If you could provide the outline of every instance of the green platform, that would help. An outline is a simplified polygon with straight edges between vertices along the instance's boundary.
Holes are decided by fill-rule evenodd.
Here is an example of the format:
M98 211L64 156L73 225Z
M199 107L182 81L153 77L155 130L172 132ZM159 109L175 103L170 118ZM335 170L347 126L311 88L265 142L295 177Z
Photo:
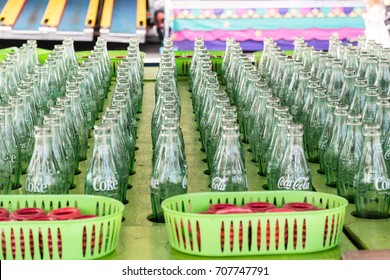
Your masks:
M170 260L175 259L179 260L208 259L180 253L169 246L167 233L164 224L150 222L147 218L151 213L151 208L149 194L149 185L151 173L151 163L152 151L150 131L151 116L154 105L154 87L157 68L153 67L145 67L143 111L139 116L137 146L135 168L136 174L129 178L129 183L133 185L132 189L128 190L127 195L129 202L125 207L124 218L120 239L116 251L108 255L103 259L118 260ZM359 248L370 249L390 249L390 219L370 221L353 217L351 213L354 209L354 205L350 205L347 210L345 231L349 234L343 234L339 246L333 249L317 253L246 257L235 257L229 259L287 259L291 260L332 259L341 259L344 252L355 251ZM200 151L199 133L196 129L196 124L192 110L190 95L188 91L188 80L184 77L180 77L178 85L181 99L182 109L181 125L184 137L189 174L188 183L190 192L208 191L209 177L202 172L208 167L202 160L206 155ZM265 190L261 188L266 182L265 178L258 176L255 164L250 161L251 155L246 151L246 159L249 187L253 191ZM314 186L319 191L335 193L335 190L325 186L325 176L317 174L318 165L311 165ZM83 193L83 185L87 161L80 163L81 174L75 177L75 183L79 186L70 193ZM90 138L90 148L88 152L88 159L91 155L93 144ZM249 145L245 145L246 150Z

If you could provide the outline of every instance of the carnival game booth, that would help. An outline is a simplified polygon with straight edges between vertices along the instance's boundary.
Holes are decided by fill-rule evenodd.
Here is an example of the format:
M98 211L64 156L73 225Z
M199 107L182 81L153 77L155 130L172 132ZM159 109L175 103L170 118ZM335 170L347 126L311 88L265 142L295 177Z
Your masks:
M321 1L305 0L293 1L289 0L277 1L190 1L168 0L166 4L166 18L170 20L171 34L176 46L179 50L187 50L192 48L195 38L199 37L204 39L206 46L210 49L224 49L226 38L233 37L239 41L244 51L252 51L261 49L264 37L272 37L282 49L292 49L294 36L302 36L308 44L318 49L328 49L328 38L334 33L338 33L340 40L346 41L364 33L364 21L362 17L364 10L364 1L349 0L341 1Z

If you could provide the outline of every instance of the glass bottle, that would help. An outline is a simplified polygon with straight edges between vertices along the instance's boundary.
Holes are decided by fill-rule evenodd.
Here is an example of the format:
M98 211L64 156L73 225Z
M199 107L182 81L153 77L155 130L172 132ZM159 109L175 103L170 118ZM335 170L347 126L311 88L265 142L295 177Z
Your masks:
M123 135L120 128L118 116L111 113L105 113L102 118L103 118L102 123L110 125L111 133L111 147L115 164L117 168L118 176L119 180L118 181L119 188L121 191L122 203L126 203L127 188L128 184L128 179L130 171L130 156L127 152L127 149Z
M274 190L283 190L306 191L312 190L311 176L307 161L306 160L303 149L303 126L300 124L289 124L287 130L287 146L281 161L275 177L276 185L271 184L269 187Z
M275 175L278 168L283 155L286 148L287 139L286 134L287 136L287 126L292 123L293 117L288 113L280 113L276 118L277 123L274 130L270 144L270 146L266 153L267 169L267 180L268 186L276 185L275 178L271 175Z
M348 113L346 108L338 107L334 110L334 125L332 131L332 135L328 146L325 151L324 156L324 165L326 180L326 184L331 187L336 187L337 178L338 178L337 170L337 166L339 159L341 150L345 140L347 127L346 126L346 122Z
M344 81L343 70L342 65L337 63L335 61L332 67L331 75L330 77L329 84L327 84L327 89L328 95L342 96L341 95L342 89Z
M368 53L364 51L360 53L359 58L359 66L357 72L357 77L360 78L365 78L366 74L367 66L368 57Z
M310 78L308 82L307 89L307 91L305 91L304 104L302 108L301 116L299 122L304 125L306 125L310 116L310 113L313 106L314 100L314 92L316 88L320 87L320 80L316 78ZM304 137L304 141L305 143L305 139Z
M345 140L341 150L340 155L337 166L337 181L336 179L337 194L347 199L350 203L354 203L354 194L355 192L354 177L357 172L358 165L362 150L363 139L362 128L362 121L361 123L362 115L353 113L348 115L347 122L347 131Z
M351 68L345 68L344 73L344 81L343 86L341 90L340 96L341 98L341 103L350 105L352 102L354 94L355 86L355 81L356 77L355 70Z
M374 123L364 124L363 133L363 139L362 154L358 166L358 171L355 176L354 183L356 187L355 196L356 215L362 218L377 219L389 217L390 195L390 184L380 142L380 136L379 125Z
M12 115L12 109L11 105L7 104L0 104L0 133L4 147L4 152L5 154L4 159L8 161L11 165L12 177L11 176L12 189L17 189L21 187L20 181L21 171L21 161L20 148L18 144L13 124Z
M378 87L379 91L379 95L389 95L389 91L390 87L389 86L390 80L389 61L387 60L381 59L379 63L378 72L378 74L375 81L374 86Z
M223 108L230 105L230 99L227 97L223 97L216 100L216 111L209 130L207 136L206 134L207 139L206 140L205 150L206 150L209 167L209 170L211 170L213 160L217 146L217 141L220 135L221 130L222 112Z
M378 62L376 57L370 55L368 58L367 62L367 66L365 75L366 81L367 79L368 86L374 86L378 75Z
M377 103L379 95L378 92L378 88L374 86L369 86L366 93L365 98L365 102L362 114L364 124L369 123L374 123L377 112Z
M9 103L12 107L12 124L14 128L16 139L20 150L21 158L22 174L26 172L33 150L34 146L33 131L33 123L31 118L25 117L24 112L23 98L20 96L9 96Z
M97 124L94 128L94 146L92 156L86 171L85 186L84 188L85 194L107 196L123 202L122 194L124 194L119 185L120 178L119 177L118 168L115 163L113 152L111 146L111 130L109 124Z
M235 39L230 37L226 39L226 43L225 50L221 66L221 70L222 84L226 84L225 76L226 70L228 66L231 54L231 50L232 46L235 41ZM195 41L194 46L195 44L194 51L194 56L191 62L191 69L194 60L196 60L195 53L196 55L197 46L201 45L202 44L203 45L203 39L201 39L202 41Z
M276 97L271 97L267 99L265 114L264 112L265 119L262 121L263 125L259 125L254 127L254 137L256 137L255 148L256 154L256 158L258 163L258 167L259 171L258 174L262 176L266 176L266 168L264 160L264 155L265 151L268 146L268 138L267 138L270 133L271 127L274 120L274 116L275 108L280 105L280 99Z
M356 78L355 83L355 88L354 93L350 107L349 113L363 114L363 111L365 103L367 88L367 81L363 78Z
M151 201L153 213L152 214L154 221L164 221L163 210L162 212L161 204L165 199L176 195L187 193L188 185L187 165L185 157L180 146L180 140L178 128L178 124L169 123L163 127L160 135L161 143L157 152L156 153L156 160L153 166L150 188L151 194Z
M60 177L60 183L64 194L67 194L72 187L73 189L74 175L74 170L69 158L67 157L68 155L67 151L64 150L62 143L62 137L60 127L60 120L58 115L50 114L45 114L43 124L48 127L49 127L52 133L51 137L52 143L51 141L53 155L58 165L58 169Z
M287 94L284 101L284 103L282 99L282 104L287 106L290 107L293 105L295 97L296 96L300 80L300 71L303 70L303 63L301 62L295 62L294 65L293 70L293 74L289 86L288 84Z
M326 119L323 131L322 130L321 136L319 140L318 146L319 152L319 168L318 173L323 174L325 174L324 159L324 155L327 148L332 137L332 133L334 125L334 111L339 104L340 104L341 98L337 96L330 96L327 98L326 111Z
M69 99L71 104L71 111L77 132L78 139L80 144L79 155L79 160L84 162L87 158L88 140L88 135L89 133L85 116L85 114L81 105L81 100L78 88L75 86L68 86L66 89L66 95Z
M385 141L386 135L388 134L390 127L390 97L388 96L378 96L376 116L375 117L374 122L380 125L380 127L381 137L380 137L382 146Z
M229 124L231 125L224 124L222 128L221 137L216 150L213 161L210 176L211 174L211 190L223 192L230 191L247 191L248 189L247 179L243 149L240 139L239 129L237 124Z
M295 95L293 95L293 100L291 104L291 108L290 112L294 118L295 122L297 122L300 120L302 112L302 108L303 108L307 92L307 89L310 77L310 71L308 70L301 70L300 73L299 78L299 82L297 90Z
M305 124L305 140L306 150L308 162L319 163L319 150L318 143L325 125L326 119L326 100L327 96L326 92L326 88L319 87L315 89L314 96L314 102L312 110L309 118L307 124Z
M294 63L292 59L286 59L286 61L282 79L281 80L280 87L279 91L277 95L280 99L281 101L286 100L286 99L288 92L288 86L290 85L293 74L293 71ZM281 103L284 104L284 102Z
M56 159L53 153L52 144L52 132L49 126L35 126L34 130L35 138L34 150L28 166L24 189L26 194L65 194L67 193L63 186L61 179L60 168Z

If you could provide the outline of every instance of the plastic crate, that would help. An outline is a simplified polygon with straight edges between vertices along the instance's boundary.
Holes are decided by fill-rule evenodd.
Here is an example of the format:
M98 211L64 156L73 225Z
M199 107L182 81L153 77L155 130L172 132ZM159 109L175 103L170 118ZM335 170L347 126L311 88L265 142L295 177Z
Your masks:
M196 193L174 196L163 201L162 205L170 244L174 249L189 254L205 256L235 256L298 253L306 253L327 250L338 245L344 224L345 212L348 203L346 199L338 196L324 193L293 191L265 191L261 192L209 193ZM278 207L290 202L306 202L311 203L322 210L300 212L233 214L218 215L214 214L198 214L199 212L206 211L211 204L222 203L228 203L239 205L260 201L272 202Z
M61 259L68 260L95 259L106 255L115 250L118 240L120 232L124 205L119 201L107 197L86 195L68 195L64 196L56 195L11 195L0 197L0 207L6 208L11 212L21 208L30 207L36 207L44 209L47 212L57 208L68 207L76 207L80 209L83 214L92 214L100 216L88 219L52 221L14 221L0 222L0 260L57 260Z
M176 63L177 71L178 75L183 76L187 76L189 73L190 65L193 54L193 51L174 51ZM221 69L224 52L222 51L209 51L212 64L212 70L218 74L219 76L221 73Z

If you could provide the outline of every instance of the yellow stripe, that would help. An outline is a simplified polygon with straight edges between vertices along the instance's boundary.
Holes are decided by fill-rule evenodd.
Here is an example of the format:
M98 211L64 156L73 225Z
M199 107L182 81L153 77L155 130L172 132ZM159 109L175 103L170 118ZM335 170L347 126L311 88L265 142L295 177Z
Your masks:
M48 4L47 4L45 12L43 17L41 21L41 25L44 26L53 27L57 27L59 24L66 4L66 0L49 0Z
M146 28L146 0L138 0L137 3L137 27L142 27Z
M8 0L6 4L0 14L0 21L1 25L12 26L14 25L20 13L23 8L26 1L27 0Z
M112 16L113 12L114 0L105 0L104 3L102 14L101 23L100 22L101 28L105 28L109 29L111 25Z
M99 0L90 0L86 18L85 23L85 27L94 27L96 23L97 11L98 13Z

